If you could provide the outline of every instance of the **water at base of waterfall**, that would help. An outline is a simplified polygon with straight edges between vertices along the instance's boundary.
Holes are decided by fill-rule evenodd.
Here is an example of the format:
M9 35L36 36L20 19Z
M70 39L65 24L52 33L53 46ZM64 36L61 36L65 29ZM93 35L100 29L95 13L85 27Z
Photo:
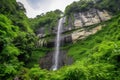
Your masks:
M53 70L54 71L58 69L57 67L53 67L52 71Z

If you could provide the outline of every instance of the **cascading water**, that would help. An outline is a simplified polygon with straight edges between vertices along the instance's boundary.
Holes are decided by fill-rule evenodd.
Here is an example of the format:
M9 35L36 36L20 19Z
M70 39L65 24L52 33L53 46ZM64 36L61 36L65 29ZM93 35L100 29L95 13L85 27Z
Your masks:
M57 36L55 44L55 50L54 59L54 63L52 67L52 70L57 70L59 66L59 60L60 46L61 35L61 31L63 24L62 26L63 22L63 18L62 18L59 20L57 32Z

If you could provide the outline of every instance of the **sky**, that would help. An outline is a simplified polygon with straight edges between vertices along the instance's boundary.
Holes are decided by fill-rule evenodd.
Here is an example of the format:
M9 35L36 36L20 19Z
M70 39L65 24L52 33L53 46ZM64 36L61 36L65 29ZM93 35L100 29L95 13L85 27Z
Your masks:
M64 11L66 6L70 4L74 1L80 1L78 0L17 0L15 1L23 3L25 8L26 8L27 13L25 14L30 18L34 18L36 15L40 15L41 13L45 13L49 11L53 11L57 9L61 9L59 10Z

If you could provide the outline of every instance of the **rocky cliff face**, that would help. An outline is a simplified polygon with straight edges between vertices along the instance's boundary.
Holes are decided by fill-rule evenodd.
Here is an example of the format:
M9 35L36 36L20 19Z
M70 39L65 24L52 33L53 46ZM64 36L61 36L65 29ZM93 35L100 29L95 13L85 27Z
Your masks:
M96 26L95 28L87 29L86 30L86 26L89 26L100 23L101 22L107 21L107 20L111 19L112 16L110 15L108 11L105 10L91 9L88 11L76 13L73 14L74 20L72 23L70 18L69 22L68 20L69 25L67 26L65 26L64 30L67 31L74 29L80 29L78 30L77 30L71 33L72 39L73 43L74 42L79 39L82 39L92 34L95 34L97 31L102 29L102 25Z
M82 28L78 30L77 30L71 34L72 38L72 41L75 42L78 40L83 39L90 35L94 34L98 31L102 29L102 25L100 25L96 27L89 30L86 30Z
M74 29L81 28L81 27L93 25L99 23L103 21L105 21L111 18L110 14L108 14L110 13L105 10L91 9L88 11L76 13L73 14L74 20L75 21L71 23L71 21L68 22L69 24L70 22L73 27L74 25ZM70 27L72 26L68 26L66 27Z

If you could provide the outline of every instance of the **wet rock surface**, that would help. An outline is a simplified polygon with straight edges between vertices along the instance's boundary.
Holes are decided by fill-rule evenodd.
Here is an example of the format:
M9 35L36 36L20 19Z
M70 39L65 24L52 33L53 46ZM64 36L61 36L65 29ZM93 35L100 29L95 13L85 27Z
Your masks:
M54 57L53 59L55 52L56 51L50 51L52 52L48 52L45 57L41 58L39 62L41 68L44 69L51 70L51 69L53 65L54 59L53 61ZM59 67L57 68L59 68L65 65L69 65L73 63L73 59L71 57L67 56L66 52L67 54L67 51L61 50L60 49L59 62Z

